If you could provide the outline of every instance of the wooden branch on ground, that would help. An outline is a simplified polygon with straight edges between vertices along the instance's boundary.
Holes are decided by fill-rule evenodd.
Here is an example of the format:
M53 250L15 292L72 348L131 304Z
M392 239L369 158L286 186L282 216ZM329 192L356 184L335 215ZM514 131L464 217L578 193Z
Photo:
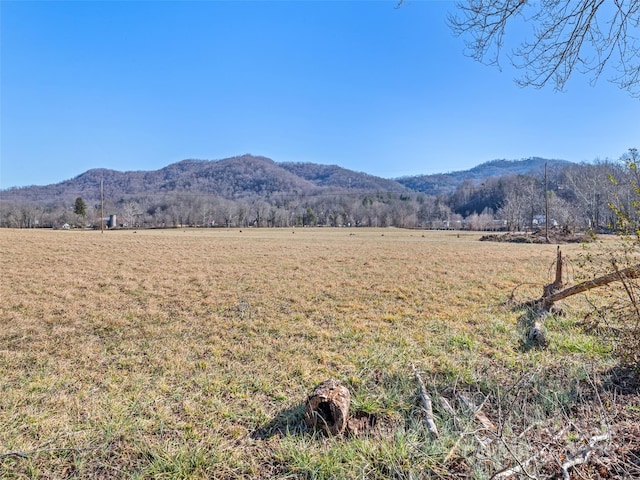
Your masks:
M556 276L554 282L545 286L543 290L543 294L541 298L533 301L526 302L525 306L542 308L548 310L552 307L554 303L576 294L582 293L586 291L618 281L640 278L640 264L632 266L586 281L562 290L563 285L562 278L562 257L560 249L558 248L556 268Z
M0 459L13 456L26 459L30 458L29 454L22 452L14 451L12 452L0 453Z
M620 281L626 279L631 279L640 278L640 264L635 265L591 280L586 281L543 298L544 304L551 305L555 302L576 294L584 292L597 287L603 286L616 281Z
M589 444L579 452L562 464L563 480L570 480L569 469L579 464L586 463L591 455L595 449L595 444L599 442L605 441L610 439L610 435L608 433L592 437L589 441Z
M568 429L568 426L564 426L552 439L552 441L545 445L537 452L528 459L523 462L519 462L514 456L514 458L518 464L515 467L504 469L495 473L490 480L505 478L525 472L526 467L543 454L551 445L562 437Z
M432 403L431 399L426 390L424 383L417 370L414 365L413 367L414 375L419 385L420 391L420 397L422 405L422 408L425 414L425 422L428 430L433 436L437 438L439 434L434 418L432 407Z
M492 443L493 439L491 436L487 435L485 431L487 431L494 436L498 434L498 428L493 423L482 411L483 403L479 407L474 404L473 400L459 392L458 397L468 410L472 413L474 418L482 425L484 431L475 431L475 438L485 450Z

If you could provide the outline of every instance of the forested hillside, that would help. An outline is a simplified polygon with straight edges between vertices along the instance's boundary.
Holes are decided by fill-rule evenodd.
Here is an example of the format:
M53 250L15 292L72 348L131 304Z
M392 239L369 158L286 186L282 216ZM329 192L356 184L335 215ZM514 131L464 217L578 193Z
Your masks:
M543 172L546 163L549 169L560 169L571 164L570 162L559 160L548 160L536 157L523 160L495 160L486 162L471 169L464 171L426 175L421 175L399 178L398 182L411 189L432 195L449 194L454 192L462 182L469 181L478 183L490 178L512 175L539 175Z
M537 227L545 218L545 163L547 167L546 189L548 193L549 215L557 227L572 231L590 228L609 228L614 220L607 205L615 200L633 198L633 172L624 161L581 164L535 158L517 161L495 160L466 171L390 179L386 179L332 165L305 163L277 163L265 157L245 155L216 161L202 160L184 160L158 170L121 172L103 169L90 170L74 178L57 184L8 189L0 192L0 227L59 227L64 224L87 227L99 225L102 213L101 186L104 199L104 216L116 216L118 228L197 226L254 227L335 226L393 226L405 228L464 228L482 230L519 230ZM632 161L638 155L634 149L620 160ZM87 207L85 212L76 207L79 198Z

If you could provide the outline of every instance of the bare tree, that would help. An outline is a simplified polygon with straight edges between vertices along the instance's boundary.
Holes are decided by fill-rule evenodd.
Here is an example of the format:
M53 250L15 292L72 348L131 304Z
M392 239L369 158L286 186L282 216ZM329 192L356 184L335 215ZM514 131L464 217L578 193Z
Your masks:
M129 228L135 227L137 222L137 217L143 213L138 203L134 201L128 201L122 208L124 218Z
M486 231L492 229L494 219L494 215L491 209L485 209L481 214L473 213L466 218L467 225L471 230L480 231Z
M507 226L510 231L519 231L531 226L535 215L543 212L542 200L544 194L540 184L534 177L519 175L505 179L505 185L506 191L504 200L498 213L498 217L507 222Z
M465 43L470 57L482 63L499 67L508 27L521 22L529 28L529 35L518 47L507 53L507 57L516 68L523 70L523 76L516 80L519 85L539 88L552 83L561 92L574 70L589 76L592 84L601 76L607 64L611 64L616 72L610 80L629 92L633 97L640 97L640 0L574 0L549 0L534 2L523 0L466 0L457 4L458 12L450 15L448 21L454 33L468 37Z
M219 209L219 213L222 217L224 225L228 228L235 226L236 219L238 218L238 206L232 201L223 199L220 203Z
M199 217L200 225L204 227L211 227L214 221L212 217L213 217L215 210L213 203L210 198L205 198L198 201Z
M271 206L265 201L260 199L256 199L253 203L251 207L253 213L255 217L255 227L261 227L265 226L268 219L269 211Z
M576 223L578 216L574 207L571 203L555 194L555 192L549 192L549 219L556 221L558 226L562 228L566 232L574 232L578 226Z
M573 165L564 169L561 179L563 195L572 203L575 217L579 222L577 226L581 228L589 228L595 231L611 226L615 223L615 218L609 206L615 200L616 185L610 179L615 178L623 178L624 172L621 165L608 162L597 161L592 164Z

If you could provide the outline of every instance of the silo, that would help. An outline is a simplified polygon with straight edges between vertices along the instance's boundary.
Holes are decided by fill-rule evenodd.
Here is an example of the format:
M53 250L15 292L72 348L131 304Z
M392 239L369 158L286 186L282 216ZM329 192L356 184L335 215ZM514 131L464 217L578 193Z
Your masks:
M116 221L117 222L116 216L117 215L113 214L109 216L108 225L107 223L108 228L115 228L117 225Z

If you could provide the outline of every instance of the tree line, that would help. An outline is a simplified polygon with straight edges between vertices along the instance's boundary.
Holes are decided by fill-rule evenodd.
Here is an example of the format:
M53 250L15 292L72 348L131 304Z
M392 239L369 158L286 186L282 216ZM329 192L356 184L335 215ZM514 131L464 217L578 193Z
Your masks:
M581 164L557 165L547 171L546 180L542 173L510 175L488 178L481 182L466 180L451 194L431 195L419 192L334 190L330 193L293 191L265 194L249 193L239 198L228 198L221 195L185 192L147 193L131 196L105 197L104 215L116 215L118 228L225 227L292 227L315 226L340 227L383 227L520 231L538 227L545 222L546 206L552 226L571 232L585 230L604 230L616 228L616 217L609 206L618 205L630 212L636 200L632 186L638 175L635 165L638 159L638 149L631 149L618 161L599 161ZM43 206L34 201L0 201L0 227L19 228L56 228L64 224L85 228L100 228L102 207L101 203L79 196L74 200Z

